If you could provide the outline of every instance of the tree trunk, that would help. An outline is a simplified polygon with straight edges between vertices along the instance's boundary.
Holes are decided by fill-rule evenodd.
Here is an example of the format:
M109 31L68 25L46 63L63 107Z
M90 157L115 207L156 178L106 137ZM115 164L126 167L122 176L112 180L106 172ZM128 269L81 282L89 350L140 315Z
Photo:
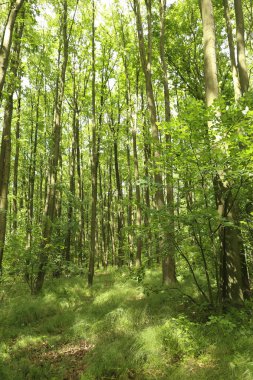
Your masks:
M151 155L150 132L146 122L146 119L144 109L145 105L144 103L143 90L141 90L141 108L143 119L143 128L144 150L144 172L145 178L147 182L145 186L144 195L145 202L144 221L145 230L146 230L145 248L147 252L148 261L148 265L151 266L152 236L150 218L150 191L149 178L150 180L149 168L151 159Z
M203 31L204 60L205 89L206 99L206 103L208 107L212 105L214 100L218 98L219 92L218 86L217 71L216 50L215 27L212 2L211 0L200 0L200 8L202 17Z
M137 242L136 263L136 267L140 267L142 263L142 248L143 244L141 232L142 220L141 194L139 182L140 177L139 172L138 158L137 141L137 120L138 98L138 92L137 90L136 97L136 106L135 113L133 118L132 135L133 144L134 166L134 171L135 179L136 187L135 185L136 197L136 206L137 208L136 213L137 235Z
M219 230L219 236L221 245L220 268L221 266L222 302L242 303L243 299L242 276L242 269L240 248L240 235L235 218L234 211L236 205L236 201L232 196L231 186L228 185L224 179L224 173L222 171L216 173L214 180L214 189L218 214L221 219L221 226ZM206 98L207 106L211 106L213 102L218 96L219 90L218 90L217 67L215 48L215 27L212 4L212 0L201 0L200 5L203 27L203 43L204 47ZM209 129L213 127L211 120L209 123ZM230 225L224 225L224 218Z
M75 72L73 75L74 105L73 103L76 121L74 126L73 124L74 129L73 133L75 142L76 154L76 167L77 177L78 189L78 193L80 204L79 224L79 228L77 246L78 255L79 259L79 263L81 264L83 260L83 253L85 242L85 232L84 234L85 226L84 200L84 191L83 178L82 163L80 147L80 114L79 116L80 111L78 105L78 93L76 90L76 83Z
M155 203L157 210L163 211L165 204L163 189L163 182L162 173L159 162L161 158L159 149L160 143L157 122L157 115L152 81L151 64L152 51L151 40L151 0L146 0L147 11L148 15L148 49L146 50L145 46L140 8L140 4L139 0L134 0L134 9L136 17L137 29L141 62L143 71L145 78L147 101L150 114L151 130L154 143L154 155L155 171L154 178L156 187L155 192ZM167 262L170 258L171 252L168 252L166 248L167 222L165 226L163 218L161 218L160 225L162 235L159 249L162 253L164 265L163 266L163 280L167 283L172 283L176 281L174 269L168 271ZM170 274L172 278L168 278Z
M242 1L240 0L234 0L234 4L236 20L236 29L237 51L237 56L239 76L242 94L243 94L248 91L249 85L249 78L247 69L245 49L244 26L244 19L242 5Z
M33 118L31 115L31 120L32 128L31 126L30 144L31 148L30 155L30 162L28 172L28 186L27 213L26 244L26 250L27 254L26 263L26 272L25 277L27 281L31 280L29 268L32 243L33 236L32 236L34 213L34 197L35 181L35 177L37 162L37 150L38 140L39 118L40 96L40 91L39 89L35 107L36 107L35 114L35 131L33 124ZM32 113L33 111L33 102L32 104ZM30 283L31 288L32 290L32 283Z
M92 189L91 219L90 252L89 263L88 280L88 284L90 287L93 283L95 261L96 249L96 241L97 219L97 183L98 161L98 143L97 139L96 116L96 101L95 97L96 95L95 84L96 80L95 63L95 0L93 0L92 5L93 9L92 14L92 148L91 167Z
M8 193L10 174L11 152L11 129L13 109L13 97L15 89L15 83L9 83L8 86L7 96L4 109L4 113L3 128L1 145L0 156L0 174L1 172L0 181L0 273L2 272L2 268L4 248L6 231L7 215L8 207ZM24 27L24 23L22 23L18 30L18 27L15 32L16 36L16 40L15 45L13 51L13 57L11 63L11 71L16 78L19 65L19 60L21 44L21 39Z
M108 188L107 207L107 243L109 247L109 242L111 242L111 262L113 266L114 251L115 253L114 244L114 236L112 230L113 221L112 218L112 210L111 212L112 204L112 149L110 149L109 159L108 166Z
M103 192L103 187L105 187L102 180L102 171L101 166L100 164L98 168L99 176L99 186L100 204L100 208L99 206L100 212L100 228L101 232L100 247L102 263L103 267L106 268L108 264L108 255L106 237L106 230L105 226L106 216L105 212L106 202L106 193Z
M236 213L237 204L232 194L231 188L222 182L218 174L216 175L215 181L216 199L219 216L229 224L231 224L227 226L223 224L220 228L219 233L221 244L220 271L221 271L221 294L223 303L230 302L237 304L241 304L244 298L243 290L242 265L242 261L243 247L241 235L239 231L240 226L237 221L238 219Z
M117 209L118 207L117 218L117 225L118 247L118 255L117 262L119 266L122 266L124 262L123 251L123 217L122 204L123 196L122 187L119 168L118 153L118 137L117 135L118 133L114 131L114 141L113 145L114 149L114 160L115 172L116 182L118 197L118 204Z
M13 173L13 230L16 231L18 226L18 176L19 166L20 144L20 127L21 105L21 86L19 86L18 101L17 113L16 132L16 140L15 155Z
M240 84L238 76L238 72L236 64L235 51L233 38L233 34L230 15L229 5L228 0L223 0L224 13L225 21L226 19L226 24L228 40L229 49L231 66L232 71L233 83L234 88L235 100L238 100L241 96L241 91Z
M173 169L171 151L171 136L166 132L166 146L169 151L170 157L167 161L166 174L167 199L168 215L167 250L168 248L169 255L166 255L163 260L163 282L167 284L171 282L172 278L174 283L176 279L175 268L175 237L174 214L174 200L173 177ZM170 101L170 97L167 72L168 70L166 61L165 56L165 24L166 4L166 0L160 0L160 56L162 72L162 79L164 91L165 115L165 122L169 123L171 118Z
M72 145L69 160L69 185L70 197L68 201L68 205L67 218L68 221L67 232L65 239L65 260L69 263L71 259L71 255L70 253L71 249L72 231L72 225L74 212L74 208L73 204L75 197L75 191L76 185L75 187L76 167L76 141L75 137L76 125L76 109L74 106L73 110L72 131Z
M8 206L8 192L10 169L11 143L11 127L13 108L13 93L7 96L4 113L4 118L2 138L1 146L0 159L0 171L1 175L0 180L0 274L2 271L2 267L4 247L6 230L7 214Z
M63 16L61 28L63 40L63 59L61 67L60 76L57 80L55 102L54 111L53 130L49 160L49 171L47 181L47 190L42 231L42 238L39 257L39 266L37 276L36 276L34 292L37 293L41 291L44 281L50 248L53 222L55 217L56 208L57 178L59 157L60 155L61 127L62 108L64 93L65 81L65 77L68 59L68 46L67 25L67 1L65 0L63 8Z
M129 260L129 264L132 265L134 260L133 249L133 234L132 230L133 220L133 204L132 206L133 198L133 192L132 175L132 171L131 158L129 141L130 139L129 130L129 126L127 126L127 136L128 140L127 147L127 156L128 174L129 172L128 179L128 208L127 213L128 233L128 244ZM128 111L127 120L128 125L130 116Z
M10 52L12 42L12 38L14 29L15 22L18 14L25 0L17 0L11 2L11 6L3 32L0 49L0 101L2 97L2 92L5 81L6 73L8 68Z

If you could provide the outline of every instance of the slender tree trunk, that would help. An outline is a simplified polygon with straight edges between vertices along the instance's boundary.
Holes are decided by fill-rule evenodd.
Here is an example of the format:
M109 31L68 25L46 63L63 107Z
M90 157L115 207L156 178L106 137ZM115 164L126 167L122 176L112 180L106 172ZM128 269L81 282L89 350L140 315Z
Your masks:
M129 127L127 127L127 136L128 140L127 147L127 161L129 177L128 178L128 208L127 212L128 216L127 215L128 230L129 228L128 237L128 243L129 259L130 265L132 265L134 260L133 253L133 234L132 230L133 220L133 204L132 206L133 198L133 191L132 176L132 172L131 157L129 141L130 139L129 131ZM129 125L129 120L130 116L128 113L127 118L127 122Z
M226 24L228 40L229 49L231 66L232 71L233 83L234 88L235 100L238 100L241 96L241 91L240 84L238 76L238 72L236 64L235 50L234 45L233 34L230 15L229 5L228 0L223 0L224 13L225 21L226 19Z
M99 176L99 187L100 205L99 210L100 208L100 231L101 229L100 249L103 267L106 268L107 266L107 253L106 234L105 222L106 220L105 210L106 204L106 194L104 194L103 189L103 183L102 178L105 176L102 176L102 171L101 166L100 164L98 168Z
M123 251L123 217L122 204L123 198L122 185L120 175L118 156L118 132L114 130L114 141L113 145L114 149L114 160L115 172L116 182L118 197L118 204L117 221L117 225L118 247L118 255L117 262L119 266L122 266L124 262Z
M141 232L142 220L141 194L140 190L139 179L140 178L139 173L138 157L137 144L137 131L136 133L137 127L136 123L137 121L135 117L132 135L133 141L134 163L134 168L136 187L135 185L136 197L136 202L137 208L136 212L137 232L137 242L136 263L136 267L140 267L142 263L142 248L143 244Z
M15 83L9 83L8 86L7 96L4 109L4 113L3 128L1 145L0 154L0 196L0 273L2 272L2 268L4 248L6 231L7 215L8 207L8 192L10 175L11 153L11 129L13 110L13 97L15 89ZM24 26L23 22L20 27L16 29L15 33L16 37L16 42L13 51L13 57L11 63L11 71L16 78L18 69L21 44L21 39Z
M17 0L11 2L10 11L9 11L7 19L3 32L0 49L0 101L2 97L2 92L5 81L6 73L8 68L10 52L12 42L12 38L16 19L19 12L25 0Z
M5 106L4 114L4 118L2 138L1 146L0 159L0 171L1 175L0 180L0 274L2 271L2 267L4 247L6 230L7 214L8 206L8 192L10 169L11 143L11 127L13 108L13 94L11 93L7 98Z
M31 261L30 259L32 244L33 235L32 232L33 228L34 210L34 199L35 181L35 177L37 162L37 154L38 136L39 120L40 94L39 90L35 106L36 107L35 112L35 131L34 129L33 120L33 116L31 115L31 121L32 128L31 126L30 144L31 148L30 155L30 162L28 172L28 182L27 217L26 240L26 250L27 254L26 263L26 272L25 277L27 281L34 281L30 276L30 272L29 267ZM31 113L33 113L33 100L30 101L32 102L31 109ZM30 283L31 288L32 290L33 283Z
M75 73L73 78L74 86L74 105L76 116L76 121L74 126L75 128L73 132L75 141L76 153L76 167L77 175L78 189L78 193L80 204L79 227L79 231L77 247L78 252L79 262L82 263L83 259L83 253L85 242L85 232L84 234L85 227L85 223L84 200L84 193L83 174L81 158L80 143L80 120L78 102L78 94L76 90L76 84Z
M146 120L144 108L145 106L144 101L143 90L141 90L141 109L143 121L143 128L144 150L144 172L147 183L146 182L144 193L145 207L145 211L143 212L144 216L144 224L146 232L145 246L146 252L147 250L148 263L149 267L151 265L152 237L150 218L150 187L149 183L150 175L149 170L151 158L151 146L150 142L151 138L149 129L147 125Z
M112 217L112 210L111 212L112 204L112 149L110 149L109 159L108 166L108 174L109 172L108 179L108 188L107 207L107 239L108 245L109 247L109 242L111 243L110 248L111 246L111 261L113 265L114 251L115 253L114 246L114 241L112 229L113 222Z
M127 88L126 93L127 115L127 148L126 146L127 154L128 177L128 210L128 214L127 219L129 232L128 233L128 242L129 262L131 266L133 263L133 234L132 230L133 218L133 195L132 172L131 158L130 141L130 133L129 129L130 119L130 85L128 75L126 75L127 77L126 82Z
M128 182L129 186L128 191L128 208L127 219L129 232L128 233L128 242L129 262L131 266L134 262L133 249L133 234L132 230L133 218L133 195L132 172L131 158L130 143L130 130L129 128L131 120L131 106L132 108L131 99L131 83L129 73L128 61L127 44L124 27L124 22L121 17L120 22L121 30L121 37L123 46L123 50L121 55L125 73L126 81L125 86L126 84L126 93L125 97L126 99L127 117L126 121L127 129L127 144L126 148L127 154L128 176Z
M204 63L205 85L206 103L208 107L212 105L214 100L218 98L219 92L218 86L217 69L216 50L215 27L212 0L200 0L200 8L202 17L203 29L203 35L204 57Z
M83 210L82 193L82 184L80 162L79 130L78 105L76 83L76 74L74 70L72 74L73 86L73 97L72 108L73 112L72 119L72 145L69 159L70 167L69 179L70 178L69 184L70 194L71 196L68 202L68 226L66 235L65 240L65 259L68 263L70 261L71 257L70 253L71 249L72 232L73 230L72 225L72 221L74 213L74 207L73 203L76 195L76 171L77 171L79 187L79 198L81 203L81 207ZM80 255L82 248L82 240L83 232L79 231L78 241L78 245L77 247ZM73 237L73 241L75 241L75 237Z
M139 183L140 178L139 169L138 159L137 140L137 136L138 114L138 104L139 90L138 75L137 71L136 80L136 94L134 114L132 116L132 137L133 145L134 167L134 175L136 186L135 184L136 200L136 213L137 235L137 241L136 262L136 266L139 267L142 265L142 253L143 243L141 231L142 221L142 216L141 195L141 191Z
M18 101L17 113L16 132L16 140L15 155L13 173L13 227L14 231L16 231L18 226L18 176L19 166L20 144L20 127L21 105L21 86L19 86Z
M90 287L93 283L94 272L96 249L96 241L97 219L97 183L98 161L98 143L97 139L96 116L96 100L95 98L96 94L95 85L96 81L95 62L95 0L93 0L92 4L93 10L92 15L92 150L91 167L92 189L92 197L91 216L90 255L89 260L88 283Z
M139 44L139 48L142 67L145 78L147 100L150 117L152 136L154 143L154 148L155 172L154 177L156 186L155 193L155 203L157 210L162 211L165 206L165 202L163 190L163 181L161 168L159 163L161 158L159 149L160 143L157 122L157 115L152 81L151 64L152 49L151 42L151 0L146 0L147 11L148 15L148 32L149 36L148 41L148 49L146 50L145 46L140 8L140 4L139 0L134 0L134 9L136 17L137 28ZM166 283L172 283L176 281L175 274L175 270L167 270L167 260L170 256L171 252L167 251L166 246L167 222L164 226L164 220L161 220L160 226L162 234L160 245L160 249L162 253L164 265L163 266L163 281ZM172 277L168 278L171 273Z
M72 145L70 154L69 165L70 170L69 171L69 185L70 197L68 201L68 209L67 214L68 222L67 233L65 239L65 260L69 263L71 259L71 255L70 253L71 249L72 231L72 225L73 221L74 209L73 203L75 198L75 191L76 185L75 187L76 167L76 141L75 137L76 123L76 109L74 106L73 110L72 131Z
M168 251L170 254L163 258L163 282L169 284L172 279L176 280L175 267L175 237L174 214L174 200L173 177L173 169L171 151L171 136L166 132L166 144L169 151L170 157L167 164L166 171L167 202L168 212L168 233L167 233ZM168 81L168 74L167 76L168 69L165 57L165 24L166 4L166 0L160 0L160 56L162 72L162 77L164 92L165 114L165 122L170 122L171 117L170 102L170 97Z
M222 224L219 230L219 235L221 246L221 258L220 256L221 270L222 298L223 302L241 303L243 299L242 271L240 235L238 229L234 211L236 206L236 201L233 197L231 187L224 181L224 172L217 172L214 179L214 189L218 213L222 221L226 218L229 222L234 224L234 226L227 226ZM206 96L206 100L207 106L211 106L213 102L218 96L219 91L218 87L216 55L215 50L215 27L212 3L212 0L201 0L200 5L203 27L203 42L204 48ZM212 128L212 122L209 122L209 129Z
M64 97L65 77L68 59L68 47L67 24L67 1L64 0L62 24L61 26L63 41L63 58L60 72L60 76L57 80L54 114L52 142L49 160L49 170L47 182L47 190L43 224L42 229L42 238L39 259L39 266L37 276L36 276L34 292L37 293L41 291L44 282L50 247L52 231L52 226L56 212L57 177L60 152L61 130L62 106Z
M237 51L237 56L239 76L242 94L243 94L248 91L249 85L249 78L247 69L246 58L245 48L244 25L244 19L242 5L242 1L240 0L234 0L234 4L236 20L236 29Z
M219 233L221 244L220 271L221 279L221 294L223 303L230 302L237 304L242 303L244 296L243 292L242 263L243 246L241 236L239 229L240 227L237 222L237 218L235 214L235 210L237 206L232 193L231 188L224 183L223 182L217 173L215 180L215 190L217 207L220 218L224 219L232 225L230 226L222 225L220 228Z

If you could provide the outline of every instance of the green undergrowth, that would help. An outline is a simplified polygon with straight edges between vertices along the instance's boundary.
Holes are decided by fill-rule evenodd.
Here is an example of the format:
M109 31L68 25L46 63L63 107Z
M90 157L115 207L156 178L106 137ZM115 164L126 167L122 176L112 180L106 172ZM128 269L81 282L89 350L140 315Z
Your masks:
M194 290L188 287L189 281L182 279L177 288L163 288L160 284L161 274L155 269L147 271L141 279L126 270L121 272L111 271L97 273L93 288L88 288L84 277L77 277L48 280L42 294L37 297L31 296L24 283L18 281L11 287L1 283L0 294L0 380L45 379L79 379L83 380L118 379L161 380L172 379L253 379L253 313L252 304L248 303L243 310L231 309L226 315L216 314L202 304L194 304L187 295L195 297Z

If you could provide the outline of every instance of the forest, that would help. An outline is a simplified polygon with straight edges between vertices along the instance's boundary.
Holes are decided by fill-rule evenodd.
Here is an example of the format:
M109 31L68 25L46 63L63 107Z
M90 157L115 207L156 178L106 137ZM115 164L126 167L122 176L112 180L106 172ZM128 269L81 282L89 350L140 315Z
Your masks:
M253 379L253 303L252 299L253 245L253 0L4 0L0 4L0 348L0 380L99 380L113 379L160 380Z

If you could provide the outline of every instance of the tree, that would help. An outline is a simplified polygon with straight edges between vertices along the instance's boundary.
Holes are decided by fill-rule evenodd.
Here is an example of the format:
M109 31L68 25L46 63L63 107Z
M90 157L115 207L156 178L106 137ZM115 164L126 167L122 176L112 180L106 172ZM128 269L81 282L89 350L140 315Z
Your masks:
M238 76L238 72L236 62L234 44L233 37L232 24L231 26L230 10L228 0L223 0L224 14L224 15L226 22L227 33L230 57L232 72L234 89L235 99L237 100L240 98L241 94L241 89L239 80Z
M97 215L97 191L98 169L99 149L97 136L96 117L96 91L95 87L96 81L95 58L95 1L93 0L92 3L92 155L91 162L92 194L91 217L91 222L90 229L91 227L90 239L91 237L90 248L89 268L88 277L88 284L91 286L93 282L96 248Z
M221 276L222 298L223 302L229 301L240 304L243 300L243 292L242 269L241 257L242 243L238 225L238 205L231 186L225 178L226 175L224 171L215 172L214 179L214 187L217 209L221 222L219 229L219 235L221 247L220 260ZM203 40L205 67L206 103L208 107L212 106L214 101L218 98L219 92L217 74L217 67L215 45L215 27L212 4L212 0L201 0L200 4L203 26ZM209 130L213 128L212 120L209 124Z
M174 216L174 200L173 177L173 167L171 151L172 140L170 135L166 132L165 138L167 147L170 157L168 160L166 171L166 184L167 196L168 218L169 219L168 228L167 238L168 242L168 251L170 254L165 257L163 267L164 274L164 278L171 279L175 279L175 239ZM160 22L160 56L162 72L162 79L164 95L165 122L169 123L171 120L170 97L168 79L168 70L167 63L165 57L165 26L166 4L166 0L160 0L159 8Z
M234 4L236 20L236 31L237 49L237 53L238 67L239 75L241 90L243 94L248 91L249 85L249 80L246 61L245 47L244 28L244 19L241 0L234 0Z
M35 284L34 292L38 294L42 288L46 271L46 267L50 250L51 239L52 235L52 229L56 211L57 178L59 158L61 135L61 127L62 107L64 94L66 70L68 61L68 44L69 40L67 23L68 21L68 14L67 1L64 0L63 7L63 12L61 26L63 42L63 57L61 65L59 78L57 78L56 87L54 110L53 128L49 161L49 170L47 182L48 187L47 192L45 205L42 235L41 250L39 258L39 266ZM59 52L59 58L60 56L60 50Z
M24 27L24 23L19 24L21 25L16 26L14 34L15 38L15 44L13 50L13 56L11 62L11 70L12 78L13 82L8 82L8 94L5 102L4 113L4 120L2 137L0 155L0 174L1 172L0 181L0 272L2 272L2 268L3 256L6 232L7 215L8 205L8 195L10 176L11 154L11 140L12 130L11 132L13 110L14 96L14 91L15 93L17 83L15 81L16 76L17 76L20 59L21 39Z
M194 0L173 2L144 0L90 2L64 0L59 3L43 0L40 5L34 4L14 22L13 41L9 53L9 66L6 71L0 116L2 135L0 165L1 214L0 219L1 258L5 249L3 264L5 274L15 271L23 275L34 294L42 289L45 277L69 276L73 273L85 274L91 286L96 268L116 266L119 272L128 271L130 276L141 282L146 270L162 266L163 283L177 288L183 280L195 285L199 298L213 307L241 303L250 292L249 279L253 269L251 258L252 238L251 206L252 138L252 101L246 79L240 73L239 64L248 75L252 69L250 35L252 21L249 4L229 1ZM9 4L4 4L0 17L3 35L6 39ZM236 16L238 53L247 51L247 69L241 55L236 60L233 17ZM16 37L24 17L25 26L22 38ZM15 51L18 41L22 45L19 60ZM240 83L242 77L244 82L244 91ZM176 265L179 283L176 283Z
M0 49L0 100L2 97L2 92L5 81L6 73L8 68L10 52L11 49L12 39L15 23L17 16L24 2L24 0L17 0L11 2L10 8L6 22L3 32Z
M165 203L163 189L163 183L162 174L158 164L160 160L159 137L157 123L157 117L154 93L153 88L151 66L152 47L151 46L151 1L146 1L148 17L148 32L149 38L148 47L146 51L144 38L142 21L140 9L140 4L138 0L134 0L134 9L136 17L137 30L138 36L140 56L143 71L145 78L147 101L150 114L150 119L152 135L155 147L154 148L155 170L154 178L156 187L155 194L155 202L157 210L164 212ZM173 260L168 260L172 252L164 252L166 244L165 239L167 226L165 226L162 222L160 227L163 231L161 248L163 253L163 282L168 284L176 281L175 274L175 268L171 267L168 271L168 265L174 266Z

